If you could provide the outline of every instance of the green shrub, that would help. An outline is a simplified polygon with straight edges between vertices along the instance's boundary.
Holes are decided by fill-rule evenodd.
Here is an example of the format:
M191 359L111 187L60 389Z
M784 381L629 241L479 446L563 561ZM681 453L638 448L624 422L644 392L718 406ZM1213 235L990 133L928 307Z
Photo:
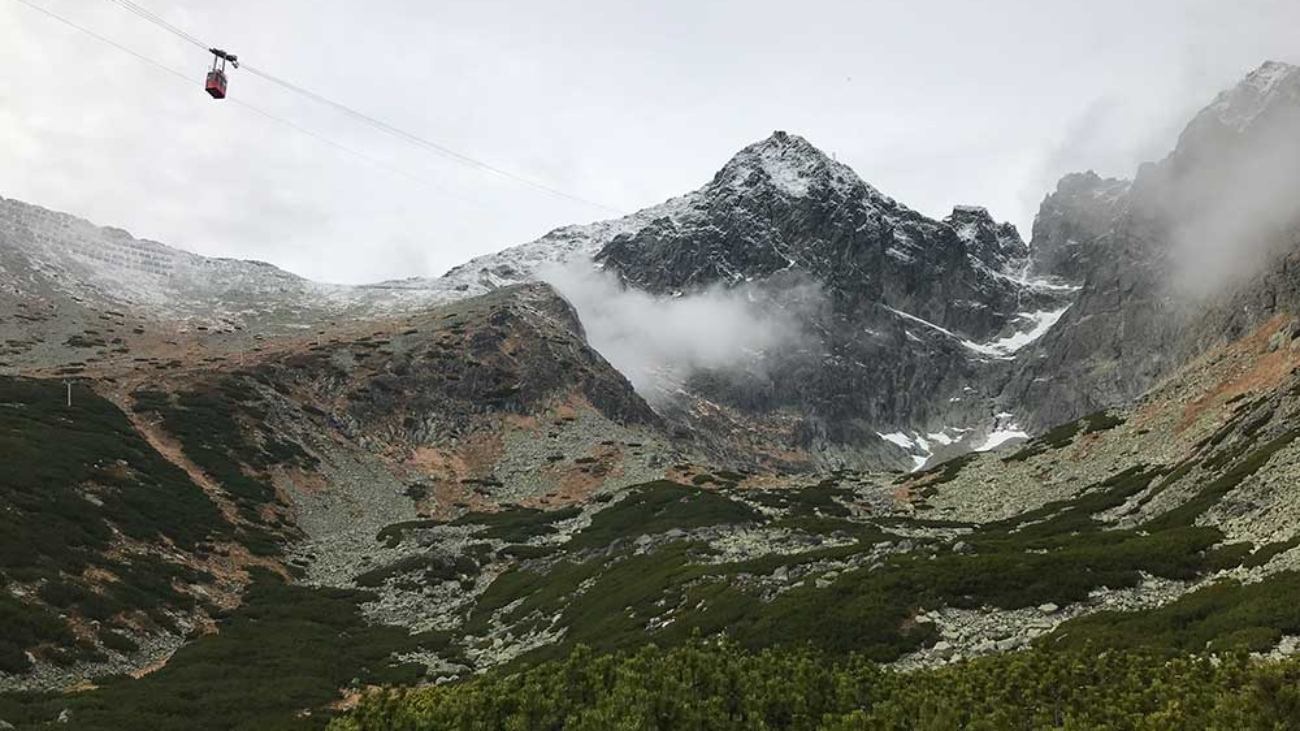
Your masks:
M50 726L63 709L69 710L75 728L85 731L120 731L124 729L149 729L153 731L191 731L196 728L226 731L304 731L323 728L332 714L328 706L339 698L340 689L354 683L415 682L421 673L411 665L392 662L391 654L422 649L445 652L449 637L435 633L411 636L399 628L368 626L356 606L374 597L364 592L308 588L284 584L274 575L259 569L241 607L220 622L218 633L201 637L179 649L162 668L139 679L123 677L99 680L99 688L74 694L0 694L0 717L22 728Z
M172 587L172 580L195 581L197 573L158 558L134 554L124 556L110 551L118 532L138 542L171 545L191 552L210 540L233 538L234 531L205 492L146 442L117 407L84 387L77 387L71 408L66 405L66 392L62 382L0 377L0 454L4 454L4 468L0 470L0 583L18 581L41 584L38 596L43 603L84 619L105 621L124 610L192 606L192 598ZM76 641L62 620L34 604L0 600L0 627L5 627L0 645L0 664L14 672L28 669L24 652L47 643L51 659L90 659L94 647ZM93 566L119 578L94 591L77 577Z
M101 628L98 634L99 641L106 648L125 654L131 654L139 651L139 645L132 639L124 635L106 628Z
M468 513L453 521L451 525L483 525L483 529L478 531L475 535L486 538L495 538L511 543L524 543L532 539L553 534L557 531L555 523L573 518L580 514L581 509L575 506L546 511L518 506L509 506L492 513Z
M262 424L267 416L261 395L238 376L231 375L177 394L174 398L156 391L146 390L135 392L134 411L160 415L165 429L179 440L187 456L218 482L234 498L246 520L253 523L261 522L261 508L278 503L277 495L267 478L252 475L278 465L312 468L318 461L296 443L282 438ZM249 427L257 425L260 439L251 439Z
M693 642L672 650L652 646L605 656L580 647L564 658L518 673L491 673L460 684L407 691L370 693L350 714L333 722L329 731L431 731L437 729L557 729L595 731L609 728L800 731L938 731L1066 728L1126 731L1294 728L1300 661L1256 665L1240 655L1170 657L1151 653L1037 650L993 657L942 668L903 673L887 671L859 657L834 658L805 649L747 651L735 645Z
M410 573L419 573L423 583L427 585L456 580L463 576L474 576L478 570L478 564L468 556L460 556L454 557L431 553L406 557L386 566L375 568L358 575L355 581L358 586L372 588L380 586L390 578Z
M1234 581L1223 581L1195 591L1164 607L1138 612L1102 612L1070 621L1059 627L1048 642L1056 646L1079 648L1089 645L1117 648L1142 648L1173 652L1180 651L1197 652L1212 644L1217 649L1261 650L1265 639L1273 638L1268 647L1283 634L1300 634L1300 605L1295 599L1300 591L1300 574L1285 571L1258 583L1243 585Z
M657 481L630 490L624 499L605 508L594 515L589 526L575 535L569 545L570 550L607 546L617 540L674 529L687 530L700 527L754 522L762 517L754 510L717 492L665 481Z

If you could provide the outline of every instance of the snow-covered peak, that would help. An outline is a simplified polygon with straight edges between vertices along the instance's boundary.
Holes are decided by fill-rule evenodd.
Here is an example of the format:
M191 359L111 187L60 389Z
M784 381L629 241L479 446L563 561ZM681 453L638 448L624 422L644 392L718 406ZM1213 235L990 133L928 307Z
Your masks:
M326 317L379 317L417 310L459 295L443 287L429 286L429 279L370 286L335 285L311 281L264 262L206 257L136 237L121 229L96 225L74 216L0 197L0 275L0 292L29 298L71 301L92 309L129 311L158 320L196 323L215 328L304 329Z
M790 198L825 196L840 200L863 199L873 208L903 209L864 181L855 172L798 135L777 131L767 138L747 146L731 158L707 185L697 190L621 218L556 229L537 240L474 259L449 271L440 279L392 283L388 286L441 289L462 296L479 294L490 289L535 278L538 271L550 265L589 260L619 236L633 236L653 225L679 229L708 224L708 210L727 200L731 206L736 200L771 191Z
M744 148L731 159L715 177L712 187L726 187L738 192L744 193L768 184L783 194L793 197L806 197L818 187L829 188L845 195L857 189L872 197L886 199L883 195L862 180L852 169L829 156L802 137L782 131L777 131L767 138Z
M1279 105L1300 105L1300 67L1276 61L1268 61L1252 72L1235 87L1220 94L1204 113L1212 116L1225 126L1241 131L1249 127L1267 111Z
M473 296L503 286L536 279L538 272L550 266L590 260L607 244L620 235L634 234L657 222L674 226L705 204L702 192L695 191L620 218L558 228L536 240L472 259L452 269L436 280L413 280L421 287L434 286L462 296Z

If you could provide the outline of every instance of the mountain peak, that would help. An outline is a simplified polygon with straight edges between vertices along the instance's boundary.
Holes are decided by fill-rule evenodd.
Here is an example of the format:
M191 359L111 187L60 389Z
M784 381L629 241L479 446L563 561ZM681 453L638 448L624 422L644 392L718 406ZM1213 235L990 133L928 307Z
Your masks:
M777 150L789 154L817 158L824 158L829 157L805 138L799 135L791 134L783 130L775 130L769 137L750 145L746 149L762 149Z
M851 168L837 161L801 136L778 130L767 138L747 146L740 151L719 171L713 182L713 186L723 186L744 192L762 186L770 186L788 196L805 197L815 188L830 188L844 191L861 186L880 198L879 193L863 182Z
M1249 74L1233 88L1221 93L1205 112L1225 126L1242 131L1271 109L1280 105L1300 106L1300 67L1277 61L1267 61Z
M993 219L987 208L982 206L963 204L959 204L954 206L950 219L972 220L985 221L993 224Z
M1028 255L1029 250L1013 224L996 222L986 207L972 205L955 205L950 216L943 222L952 227L957 236L966 246L970 254L995 271L1006 271L1012 268L1012 263L1021 260Z
M1284 62L1269 60L1263 63L1259 68L1249 74L1245 82L1263 87L1271 85L1280 79L1300 71L1300 67Z

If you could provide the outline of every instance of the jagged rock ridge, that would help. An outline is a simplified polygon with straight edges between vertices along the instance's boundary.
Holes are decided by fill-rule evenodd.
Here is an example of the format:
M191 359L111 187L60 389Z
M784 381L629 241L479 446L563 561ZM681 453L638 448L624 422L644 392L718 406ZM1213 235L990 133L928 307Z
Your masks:
M1194 117L1164 161L1142 165L1133 184L1087 176L1068 176L1045 202L1035 225L1035 261L1045 267L1060 266L1059 274L1082 283L1082 289L1061 321L1034 349L1004 393L1003 404L1024 408L1028 423L1037 431L1097 409L1130 401L1192 358L1251 329L1281 311L1293 311L1300 295L1293 264L1300 241L1300 209L1293 192L1300 187L1300 148L1293 131L1300 127L1300 68L1269 61Z

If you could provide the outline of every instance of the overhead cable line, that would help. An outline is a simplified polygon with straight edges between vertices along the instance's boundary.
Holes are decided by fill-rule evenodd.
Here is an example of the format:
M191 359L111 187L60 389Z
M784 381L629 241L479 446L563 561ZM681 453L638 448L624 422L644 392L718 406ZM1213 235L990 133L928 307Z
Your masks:
M620 209L564 191L554 187L511 172L456 151L445 146L409 132L366 114L329 99L291 82L276 77L254 66L244 64L243 69L264 79L319 103L333 108L374 128L461 163L499 176L550 194L618 215L626 213Z
M186 41L203 49L209 49L208 45L145 8L129 0L109 0L114 3Z
M375 129L460 163L568 200L620 215L625 212L618 209L531 179L483 161L403 129L310 90L302 86L279 77L245 62L241 67L245 71L319 104L329 107ZM187 42L204 49L211 49L209 45L131 0L107 0Z
M342 144L309 129L241 100L231 99L229 101L258 115L364 161L373 166L408 179L446 196L481 207L493 209L497 207L464 196L370 156L363 152ZM16 1L90 37L138 59L191 85L202 80L190 77L185 73L142 54L120 43L86 28L29 0Z

